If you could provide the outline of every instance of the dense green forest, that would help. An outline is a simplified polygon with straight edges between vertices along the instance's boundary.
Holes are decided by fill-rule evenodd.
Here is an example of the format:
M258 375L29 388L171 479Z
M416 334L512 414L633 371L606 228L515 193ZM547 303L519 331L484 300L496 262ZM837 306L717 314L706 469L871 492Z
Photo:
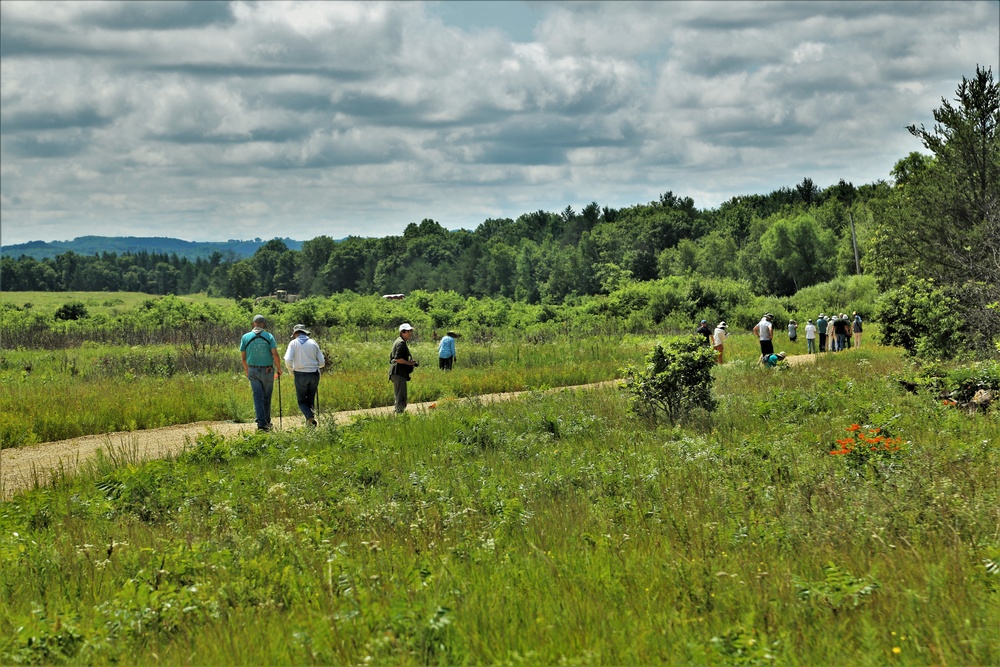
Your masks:
M1000 325L1000 88L990 69L978 68L973 79L963 79L952 102L943 98L932 128L908 127L930 153L913 152L897 162L888 179L858 186L844 180L821 189L811 179L767 194L735 197L715 209L698 209L692 199L666 191L656 201L613 210L593 202L578 211L568 206L560 212L535 211L510 219L488 219L471 230L448 230L430 218L407 226L402 235L377 238L318 236L294 250L279 238L266 242L247 260L224 259L220 253L194 261L171 254L127 253L63 254L52 259L2 258L0 284L4 290L101 291L129 290L160 294L202 293L239 299L269 294L280 288L305 296L446 291L465 297L506 299L525 304L558 305L577 298L612 294L631 284L681 277L731 280L743 291L756 296L787 297L811 286L860 273L873 276L883 297L870 315L882 320L888 341L930 356L995 353Z
M888 198L892 187L884 182L857 188L844 181L822 190L808 178L794 188L783 188L766 195L737 197L714 210L697 210L693 199L668 192L653 202L615 210L592 203L578 212L569 207L558 213L536 211L511 219L487 219L474 230L448 230L430 218L407 226L402 235L377 238L349 237L338 242L324 235L305 242L300 250L290 249L285 240L275 239L264 244L249 258L241 260L215 251L210 257L191 259L174 253L102 252L89 255L67 252L50 259L3 257L1 278L4 291L140 291L152 294L184 294L198 292L236 298L254 297L282 289L303 295L328 295L347 290L363 294L448 289L465 296L502 296L530 303L559 303L571 296L606 294L627 280L645 281L676 275L699 275L746 280L757 294L787 295L813 284L856 272L848 218L854 216L865 251L872 233L871 201Z

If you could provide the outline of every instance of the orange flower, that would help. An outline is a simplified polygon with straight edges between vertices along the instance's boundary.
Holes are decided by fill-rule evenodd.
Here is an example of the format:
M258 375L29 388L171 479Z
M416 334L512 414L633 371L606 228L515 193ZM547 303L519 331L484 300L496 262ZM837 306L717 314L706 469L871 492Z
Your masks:
M855 423L856 424L853 424L845 430L854 432L860 430L861 426L860 425Z

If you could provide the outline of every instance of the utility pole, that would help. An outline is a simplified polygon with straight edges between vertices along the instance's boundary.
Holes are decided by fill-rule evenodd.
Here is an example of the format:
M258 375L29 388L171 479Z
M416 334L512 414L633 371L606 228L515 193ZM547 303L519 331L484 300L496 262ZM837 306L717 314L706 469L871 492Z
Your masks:
M854 220L852 211L849 211L853 247L856 267L856 274L860 276L861 271L859 255Z

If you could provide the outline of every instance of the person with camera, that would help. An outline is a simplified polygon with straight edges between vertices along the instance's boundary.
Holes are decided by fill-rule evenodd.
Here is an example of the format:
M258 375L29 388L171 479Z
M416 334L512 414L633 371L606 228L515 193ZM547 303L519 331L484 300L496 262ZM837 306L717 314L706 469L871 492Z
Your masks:
M405 411L407 403L407 382L409 382L412 370L420 364L413 359L408 347L408 342L412 336L414 329L409 323L402 323L399 328L399 336L395 341L391 349L389 379L393 383L395 411L398 415Z

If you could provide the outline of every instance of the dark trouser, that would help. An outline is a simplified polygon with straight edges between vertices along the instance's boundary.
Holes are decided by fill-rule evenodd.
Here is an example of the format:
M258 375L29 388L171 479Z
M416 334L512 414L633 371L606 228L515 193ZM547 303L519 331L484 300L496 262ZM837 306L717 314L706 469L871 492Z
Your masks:
M248 379L252 389L256 424L260 430L269 430L271 426L271 403L274 381L274 366L249 366Z
M453 366L454 358L455 357L439 358L439 369L444 370L451 370Z
M298 372L294 373L294 382L299 409L305 417L307 421L312 420L315 416L314 412L315 400L317 393L321 374L317 371L310 373L304 373Z
M828 335L824 333L819 333L819 351L824 353L827 349L827 339Z
M773 340L760 340L761 356L762 359L768 355L773 354Z
M394 398L395 412L399 414L404 412L407 404L407 378L394 374L389 376L392 382L394 390Z

